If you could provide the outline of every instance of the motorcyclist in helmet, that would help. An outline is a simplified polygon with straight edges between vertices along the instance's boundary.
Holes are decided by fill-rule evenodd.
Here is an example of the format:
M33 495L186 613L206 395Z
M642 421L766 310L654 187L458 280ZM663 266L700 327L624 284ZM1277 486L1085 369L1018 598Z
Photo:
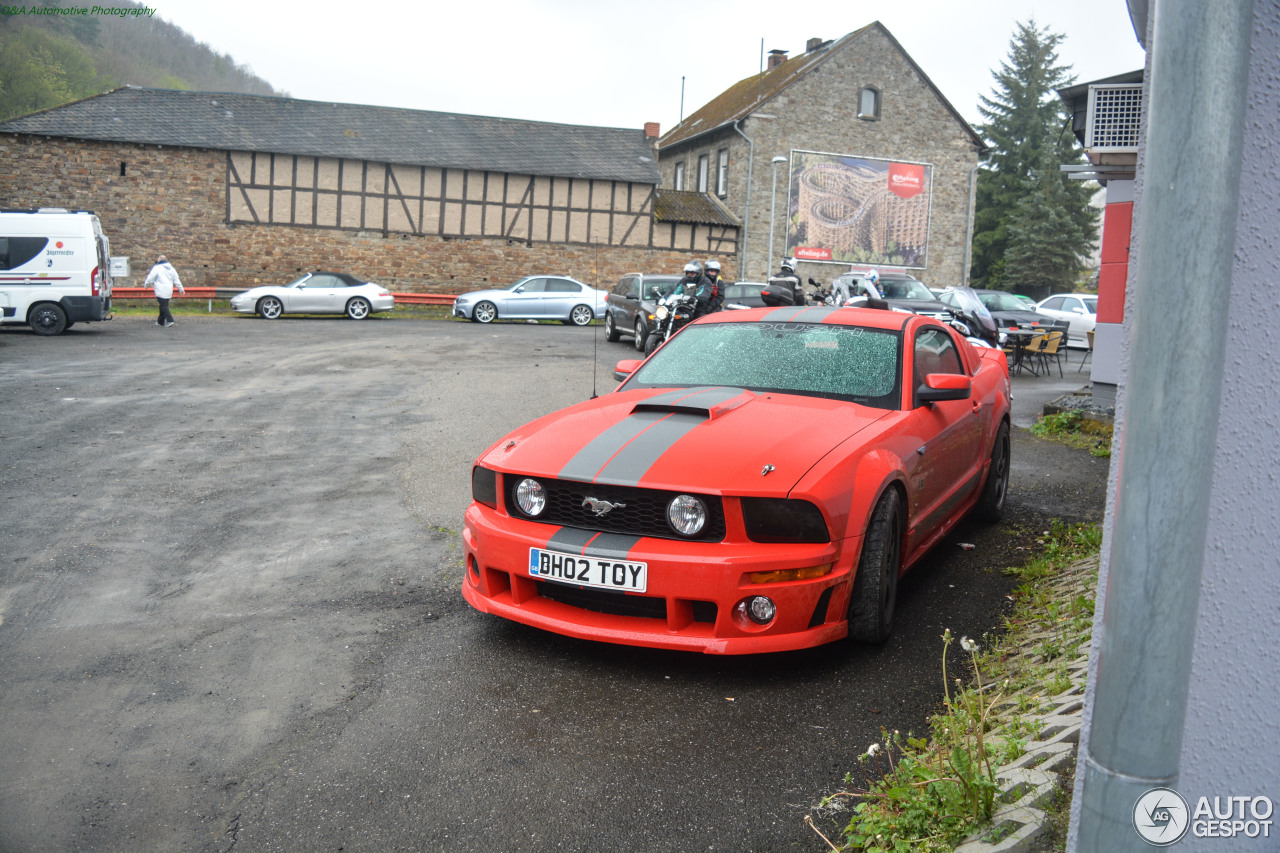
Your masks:
M802 286L801 280L796 273L796 261L792 258L784 258L781 263L781 267L779 273L769 278L768 283L769 288L785 287L793 293L793 305L806 305L806 300Z
M712 283L702 272L702 266L696 262L689 262L684 267L684 275L674 288L673 293L694 296L697 302L694 314L694 318L700 317L709 312L712 299Z
M718 261L710 260L705 264L705 276L711 282L712 292L709 311L713 312L721 310L724 302L724 290L725 284L720 280L721 266Z

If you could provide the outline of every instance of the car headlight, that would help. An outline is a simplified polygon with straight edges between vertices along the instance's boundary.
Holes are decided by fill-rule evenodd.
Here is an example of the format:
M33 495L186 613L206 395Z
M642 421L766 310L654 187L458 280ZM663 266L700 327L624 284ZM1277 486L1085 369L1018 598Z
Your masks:
M684 536L689 537L696 536L704 527L708 517L707 508L703 501L693 496L682 494L672 499L668 505L667 512L667 518L672 529Z
M765 543L824 543L830 541L829 533L823 515L816 505L806 500L779 498L742 498L741 503L747 536L751 541Z
M524 478L517 484L515 492L516 502L521 512L530 517L535 517L541 514L546 506L546 490L539 481L529 478Z

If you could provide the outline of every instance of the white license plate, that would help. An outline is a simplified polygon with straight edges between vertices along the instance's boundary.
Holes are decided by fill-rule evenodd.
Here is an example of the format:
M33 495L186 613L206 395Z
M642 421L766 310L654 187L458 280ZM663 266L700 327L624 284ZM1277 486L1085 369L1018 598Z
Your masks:
M631 592L645 592L647 587L647 564L643 562L625 561L596 557L588 557L536 548L531 548L529 558L529 573L531 577L554 582L597 588Z

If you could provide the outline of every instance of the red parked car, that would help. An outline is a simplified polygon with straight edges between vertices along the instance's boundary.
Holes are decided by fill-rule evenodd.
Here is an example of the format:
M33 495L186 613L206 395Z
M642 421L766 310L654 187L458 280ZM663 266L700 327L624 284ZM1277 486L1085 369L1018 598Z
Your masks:
M969 512L994 521L1002 513L1009 476L1009 378L1003 352L976 346L934 318L874 308L787 307L718 312L686 326L646 360L619 363L621 386L611 393L540 418L501 438L479 457L472 472L473 499L463 522L466 562L462 594L478 610L561 634L621 644L728 654L761 653L812 647L844 638L882 643L890 634L898 579Z

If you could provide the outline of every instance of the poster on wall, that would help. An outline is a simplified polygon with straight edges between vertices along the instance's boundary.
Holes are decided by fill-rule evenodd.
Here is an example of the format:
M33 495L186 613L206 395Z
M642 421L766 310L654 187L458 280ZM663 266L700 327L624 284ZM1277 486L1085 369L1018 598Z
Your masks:
M792 150L788 200L787 254L801 260L918 268L926 267L931 191L932 166L928 164Z

